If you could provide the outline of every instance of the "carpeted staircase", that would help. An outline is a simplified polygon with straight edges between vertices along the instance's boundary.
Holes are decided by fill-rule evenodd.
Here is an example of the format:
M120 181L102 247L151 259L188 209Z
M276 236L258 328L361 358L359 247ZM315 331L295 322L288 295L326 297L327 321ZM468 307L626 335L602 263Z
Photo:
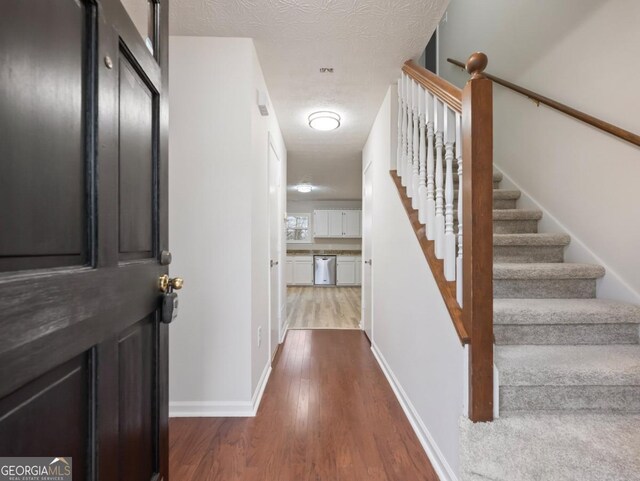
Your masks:
M595 480L618 481L640 480L640 307L622 302L596 298L596 281L605 275L604 267L597 265L564 262L564 249L571 240L564 233L538 233L538 222L542 217L541 211L517 209L520 191L498 189L503 175L494 173L494 303L495 362L498 372L500 418L491 423L461 422L462 480L529 481Z

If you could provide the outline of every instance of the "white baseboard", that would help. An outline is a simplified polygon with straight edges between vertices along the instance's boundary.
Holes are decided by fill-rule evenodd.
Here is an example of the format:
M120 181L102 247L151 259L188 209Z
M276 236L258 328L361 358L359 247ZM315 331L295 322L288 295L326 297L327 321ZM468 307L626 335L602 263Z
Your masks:
M210 401L204 402L188 401L180 402L170 402L169 407L169 417L252 417L252 404L248 401Z
M256 389L253 395L252 400L252 412L251 416L254 417L257 413L261 401L272 370L271 361L265 367L262 374Z
M279 342L279 344L282 344L284 341L286 337L286 335L289 329L289 322L287 321L283 324L282 328L281 335Z
M446 460L411 402L381 353L374 342L371 343L371 349L374 355L393 390L401 406L420 442L438 476L441 481L458 481L457 476Z
M281 306L280 319L280 335L279 344L283 343L285 338L289 323L286 307L286 302Z
M265 368L251 401L182 401L169 403L169 417L255 417L257 413L262 397L272 370L270 363Z

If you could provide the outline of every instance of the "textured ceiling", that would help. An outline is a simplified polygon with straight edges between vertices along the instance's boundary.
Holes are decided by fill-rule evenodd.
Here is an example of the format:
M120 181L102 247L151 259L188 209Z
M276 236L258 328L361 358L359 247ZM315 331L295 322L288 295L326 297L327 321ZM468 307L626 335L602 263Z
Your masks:
M399 76L399 70L405 60L419 56L445 10L449 0L172 0L170 34L175 35L253 37L288 150L288 182L290 186L306 180L317 187L311 194L299 194L290 188L290 199L356 199L361 197L361 152L387 87ZM343 119L340 129L329 132L319 132L309 128L306 119L311 112L326 109L339 113ZM320 73L320 67L334 67L334 73Z

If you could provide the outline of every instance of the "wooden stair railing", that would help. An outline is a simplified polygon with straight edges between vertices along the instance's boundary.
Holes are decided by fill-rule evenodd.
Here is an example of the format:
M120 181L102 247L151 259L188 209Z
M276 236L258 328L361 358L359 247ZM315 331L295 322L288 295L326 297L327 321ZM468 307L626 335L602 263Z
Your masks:
M471 77L462 90L411 61L406 62L398 86L398 135L397 170L391 172L412 225L438 286L461 342L469 346L469 418L473 421L491 421L493 417L493 223L492 215L493 195L493 137L492 82L483 73L487 63L486 54L474 53L465 65ZM457 206L454 210L455 190L454 159L457 167L458 189Z
M614 125L585 113L537 93L496 76L486 73L485 76L494 82L521 94L539 104L541 103L572 117L637 146L640 146L640 136ZM447 58L448 62L465 69L465 64L455 59Z

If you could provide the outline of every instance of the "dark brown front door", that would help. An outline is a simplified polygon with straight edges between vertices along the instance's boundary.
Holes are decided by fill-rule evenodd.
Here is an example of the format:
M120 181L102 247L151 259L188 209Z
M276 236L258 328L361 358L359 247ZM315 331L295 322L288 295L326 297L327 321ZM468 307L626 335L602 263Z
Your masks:
M0 7L0 456L47 456L72 458L74 480L134 481L168 480L167 409L168 326L160 321L158 278L166 273L167 225L167 31L168 1L128 0L126 10L119 0L2 0Z

